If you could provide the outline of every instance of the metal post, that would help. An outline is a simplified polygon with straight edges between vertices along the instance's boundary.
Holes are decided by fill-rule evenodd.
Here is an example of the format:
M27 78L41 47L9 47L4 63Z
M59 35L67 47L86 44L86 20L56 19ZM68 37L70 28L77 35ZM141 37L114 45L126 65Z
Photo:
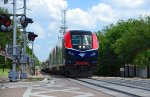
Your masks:
M22 64L21 67L22 65L22 71L20 75L20 76L22 79L26 79L27 77L26 68L26 64ZM23 48L24 46L23 50L23 53L21 54L25 55L26 53L26 28L24 28L23 34L24 44ZM26 0L24 0L24 15L26 15ZM24 58L23 55L22 57Z
M24 54L26 54L26 28L24 28ZM26 15L26 0L24 0L24 15Z
M32 58L34 58L33 53L34 55L34 48L33 47L34 45L32 40Z
M34 68L33 67L34 74L35 76L35 69L34 58L34 54L33 56L34 52L34 47L33 49L34 45L34 41L32 41L32 64Z
M16 70L16 0L13 0L13 22L14 20L13 25L13 69L9 71L9 77L10 81L17 81L18 77L18 74Z
M16 0L13 0L14 4L13 2L13 22L14 20L13 25L14 25L13 30L13 71L16 71L16 66L15 59L14 55L16 55Z

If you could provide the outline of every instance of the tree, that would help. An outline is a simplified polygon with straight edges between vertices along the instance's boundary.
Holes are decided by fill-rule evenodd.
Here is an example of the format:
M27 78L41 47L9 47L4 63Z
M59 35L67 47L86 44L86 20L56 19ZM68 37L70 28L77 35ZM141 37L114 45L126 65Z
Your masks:
M145 17L147 18L140 18L139 20L131 19L133 20L128 20L126 23L130 25L127 32L122 34L122 35L123 36L118 39L117 40L113 45L115 51L124 62L132 64L135 58L139 53L144 52L150 48L150 27L149 29L150 24L149 17Z
M33 58L35 59L35 65L37 66L41 65L41 63L35 54L33 54ZM26 49L28 55L29 54L31 56L32 56L32 52L31 48L29 48L28 44L27 47L27 51Z
M141 67L150 66L150 49L148 50L147 50L143 52L138 53L134 60L133 59L134 64L135 64Z
M111 44L107 37L106 38L106 34L103 34L104 32L103 33L99 31L97 34L97 35L99 42L99 46L98 53L99 51L98 58L98 64L97 73L101 75L110 76L118 76L119 69L118 68L120 67L117 55L115 54L113 49L112 49L110 45L111 45Z
M105 75L111 75L111 74L115 75L119 72L119 68L125 64L125 63L134 64L135 64L140 61L141 62L144 64L149 64L149 56L148 56L144 53L150 53L149 51L150 47L150 24L150 18L149 16L144 18L142 17L138 19L128 19L127 21L119 20L115 25L113 24L107 26L101 31L96 32L98 33L97 35L99 42L99 58L98 63L99 61L98 69L98 73ZM138 65L140 65L139 63Z

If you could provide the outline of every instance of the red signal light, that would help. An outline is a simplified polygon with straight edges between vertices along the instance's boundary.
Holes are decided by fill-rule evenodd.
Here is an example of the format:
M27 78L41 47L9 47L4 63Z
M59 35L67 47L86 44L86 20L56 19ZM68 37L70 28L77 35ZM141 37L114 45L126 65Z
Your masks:
M8 15L4 14L0 14L0 31L8 32L8 31L12 30L11 20Z
M7 21L6 19L5 24L5 26L8 27L11 25L11 21Z
M3 14L1 14L0 17L0 23L7 27L11 25L11 21L9 17L7 15Z
M39 36L33 33L34 32L30 32L29 31L28 36L29 41L34 41L36 37L37 37Z

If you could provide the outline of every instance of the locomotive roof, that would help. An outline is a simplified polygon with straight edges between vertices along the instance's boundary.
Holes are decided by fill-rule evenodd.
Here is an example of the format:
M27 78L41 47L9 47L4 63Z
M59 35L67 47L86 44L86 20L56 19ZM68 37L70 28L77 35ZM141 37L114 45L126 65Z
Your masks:
M91 31L81 30L73 30L69 31L70 33L71 34L90 34L91 36L92 32Z

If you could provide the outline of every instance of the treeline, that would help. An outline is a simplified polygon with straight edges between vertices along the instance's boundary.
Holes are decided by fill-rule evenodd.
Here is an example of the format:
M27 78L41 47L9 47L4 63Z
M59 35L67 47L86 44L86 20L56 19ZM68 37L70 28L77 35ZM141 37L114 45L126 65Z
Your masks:
M112 24L108 26L105 27L102 31L98 31L97 34L99 42L99 50L98 63L97 73L98 75L109 76L119 76L120 68L125 66L125 64L129 64L134 65L141 67L149 66L150 64L150 16L145 16L147 17L141 17L138 19L129 19L125 21L123 20L118 21L116 24Z
M12 46L13 42L13 31L9 32L0 32L0 51L5 51L6 44L11 44ZM12 65L12 60L7 59L6 62L4 57L0 55L0 68L2 68L2 64L5 64L5 68L10 68ZM17 45L21 45L22 48L23 46L22 31L21 33L20 29L17 28L17 33L16 31L17 35L16 40L17 38L16 42L17 40ZM4 9L0 7L0 14L8 14L10 13L6 10L8 9ZM29 47L29 41L27 44L27 51L26 49L27 53L27 54L32 55L32 51ZM40 65L41 64L39 60L35 55L34 53L33 55L35 59L36 65Z

